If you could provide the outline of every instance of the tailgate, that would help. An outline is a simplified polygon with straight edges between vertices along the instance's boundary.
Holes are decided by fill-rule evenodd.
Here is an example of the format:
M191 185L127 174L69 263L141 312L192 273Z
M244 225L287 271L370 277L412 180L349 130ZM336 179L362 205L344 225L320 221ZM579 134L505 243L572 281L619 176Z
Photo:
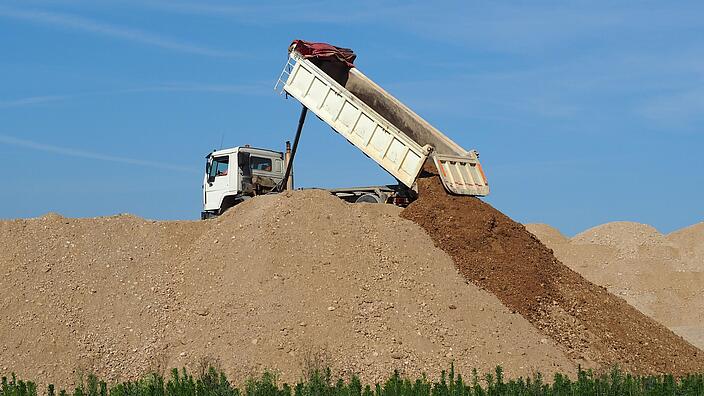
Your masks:
M460 156L446 155L433 152L431 155L440 175L443 185L449 192L460 195L485 196L489 194L489 188L488 183L480 164L476 152L469 151L466 156Z

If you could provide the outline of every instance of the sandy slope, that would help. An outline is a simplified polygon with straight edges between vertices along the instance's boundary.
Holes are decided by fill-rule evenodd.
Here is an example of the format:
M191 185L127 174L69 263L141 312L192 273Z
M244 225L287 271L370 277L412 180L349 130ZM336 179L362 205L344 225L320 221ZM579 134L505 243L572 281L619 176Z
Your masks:
M704 222L674 232L664 236L651 226L630 222L615 222L598 226L585 231L570 239L561 235L558 230L543 224L533 224L525 226L552 249L560 260L592 281L606 287L614 293L624 298L638 309L662 323L700 348L704 348Z

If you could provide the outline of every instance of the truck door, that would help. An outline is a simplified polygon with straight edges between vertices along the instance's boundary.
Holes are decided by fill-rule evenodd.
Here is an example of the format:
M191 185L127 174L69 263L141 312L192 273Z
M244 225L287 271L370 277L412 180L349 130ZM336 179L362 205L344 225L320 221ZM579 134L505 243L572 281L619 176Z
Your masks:
M229 156L221 156L213 157L211 162L209 163L206 183L205 188L205 210L218 210L223 197L230 190L229 160Z

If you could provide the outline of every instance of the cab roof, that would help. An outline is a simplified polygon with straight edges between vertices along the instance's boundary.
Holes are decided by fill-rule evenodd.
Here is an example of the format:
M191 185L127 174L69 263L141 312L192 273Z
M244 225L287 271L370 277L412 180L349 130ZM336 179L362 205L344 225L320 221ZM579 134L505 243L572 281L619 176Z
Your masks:
M209 153L207 157L213 156L228 155L241 150L254 154L273 155L278 157L283 158L283 153L278 151L268 149L252 147L247 145L243 146L238 146L219 150L215 150Z

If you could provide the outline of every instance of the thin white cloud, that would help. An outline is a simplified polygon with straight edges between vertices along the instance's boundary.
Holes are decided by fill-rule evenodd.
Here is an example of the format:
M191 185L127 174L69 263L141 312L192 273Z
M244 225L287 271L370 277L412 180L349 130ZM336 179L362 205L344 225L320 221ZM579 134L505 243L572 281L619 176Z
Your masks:
M0 101L0 108L16 107L40 104L51 102L63 101L72 97L71 95L47 95L43 96L37 96L29 97L7 100Z
M119 91L115 91L115 93L148 92L168 92L172 91L187 92L202 92L225 93L252 95L270 95L271 93L269 82L263 82L251 84L220 84L202 83L180 82L173 82L143 88L127 89Z
M675 131L701 130L702 121L704 121L704 89L698 89L694 88L690 90L683 89L668 93L665 93L644 99L643 103L636 106L635 112L645 118L656 123L661 126L668 127L668 130Z
M256 84L216 84L181 82L175 82L143 87L101 91L64 94L35 96L4 100L0 100L0 109L36 105L55 102L61 102L73 99L87 97L116 95L137 93L162 92L192 92L236 94L252 96L271 95L268 84L264 83Z
M233 4L233 2L180 1L178 0L135 1L133 5L174 13L189 15L195 14L212 17L234 19L248 24L259 25L272 25L284 23L299 23L341 24L348 25L363 23L370 23L382 20L393 24L393 18L399 15L412 15L416 7L404 3L396 4L384 4L380 2L366 1L359 1L355 3L355 7L350 7L345 4L341 6L329 1L299 1L290 3L284 2L256 2L241 4Z
M0 6L0 17L4 17L38 23L80 30L129 41L140 43L180 52L215 57L239 57L243 54L237 52L214 49L186 42L179 41L157 35L146 31L109 24L73 15L60 13L31 10L25 10L8 7Z
M73 157L90 159L139 166L156 168L187 173L196 173L193 168L182 166L165 164L163 163L126 157L105 154L46 144L30 140L21 139L6 135L0 133L0 144L4 144L19 147Z

